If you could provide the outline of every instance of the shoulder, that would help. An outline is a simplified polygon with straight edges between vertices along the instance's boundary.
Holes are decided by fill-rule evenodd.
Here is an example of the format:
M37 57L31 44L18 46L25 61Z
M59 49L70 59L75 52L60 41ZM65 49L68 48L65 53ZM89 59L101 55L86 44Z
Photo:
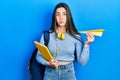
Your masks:
M75 34L75 37L81 38L82 37L78 34Z
M43 33L47 33L45 32L51 33L54 31L52 30L44 30Z
M53 33L55 32L52 30L44 30L42 33L42 35L47 35L48 36L52 34Z
M75 38L77 41L81 41L82 39L81 35L77 34L75 34Z
M76 34L74 38L75 38L75 43L78 44L82 44L83 45L84 44L81 36L82 35Z

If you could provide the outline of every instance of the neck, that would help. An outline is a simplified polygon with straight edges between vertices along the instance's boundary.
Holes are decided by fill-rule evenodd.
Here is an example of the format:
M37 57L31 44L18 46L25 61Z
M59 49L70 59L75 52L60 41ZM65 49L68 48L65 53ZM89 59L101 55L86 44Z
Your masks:
M66 32L66 27L64 26L60 26L62 27L56 27L56 32Z

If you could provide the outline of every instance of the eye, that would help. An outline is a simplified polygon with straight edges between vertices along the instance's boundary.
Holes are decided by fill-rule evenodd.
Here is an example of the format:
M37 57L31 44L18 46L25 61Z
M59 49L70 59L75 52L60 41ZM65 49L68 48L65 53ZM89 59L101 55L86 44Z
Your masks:
M56 13L56 16L60 16L60 13Z
M63 13L63 15L67 15L67 13Z

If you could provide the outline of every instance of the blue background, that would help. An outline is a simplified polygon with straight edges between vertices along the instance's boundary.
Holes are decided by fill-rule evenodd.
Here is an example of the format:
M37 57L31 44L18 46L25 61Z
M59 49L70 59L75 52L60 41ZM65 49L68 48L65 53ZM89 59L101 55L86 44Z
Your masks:
M51 16L54 8L57 3L62 1L66 2L69 6L71 10L74 21L75 24L78 30L97 29L105 29L105 32L104 32L102 37L95 37L95 41L91 44L90 49L91 50L90 57L89 61L86 66L83 67L77 63L75 64L76 68L75 68L78 80L120 80L120 50L119 52L120 46L119 48L120 42L119 34L120 24L120 4L119 0L1 0L0 3L0 80L30 80L28 72L28 69L27 64L32 53L35 47L33 41L35 40L39 41L42 31L50 28L51 22ZM83 33L83 38L85 41L85 36Z

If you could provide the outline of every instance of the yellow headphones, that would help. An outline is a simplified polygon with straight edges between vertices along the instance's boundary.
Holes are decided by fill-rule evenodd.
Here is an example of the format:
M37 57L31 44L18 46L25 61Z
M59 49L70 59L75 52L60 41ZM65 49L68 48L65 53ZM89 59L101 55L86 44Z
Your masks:
M57 35L58 38L62 40L64 40L66 35L64 33L60 32L58 32Z

